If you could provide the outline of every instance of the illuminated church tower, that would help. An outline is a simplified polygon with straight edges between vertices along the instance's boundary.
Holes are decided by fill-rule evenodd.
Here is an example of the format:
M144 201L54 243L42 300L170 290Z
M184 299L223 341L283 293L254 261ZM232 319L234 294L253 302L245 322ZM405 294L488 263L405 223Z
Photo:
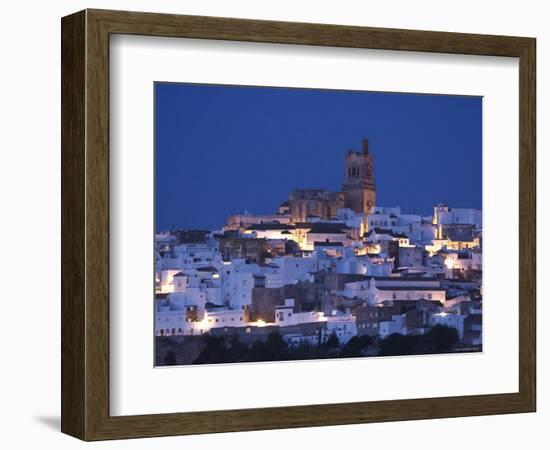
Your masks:
M345 157L345 173L344 177L343 190L345 202L345 207L351 209L357 213L369 214L376 203L376 190L374 182L373 157L369 152L368 145L368 139L362 141L362 152L349 151Z

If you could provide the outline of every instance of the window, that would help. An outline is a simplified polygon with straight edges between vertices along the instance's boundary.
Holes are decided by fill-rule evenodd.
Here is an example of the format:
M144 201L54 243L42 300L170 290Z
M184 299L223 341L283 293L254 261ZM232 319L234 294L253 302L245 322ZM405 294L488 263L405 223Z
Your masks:
M427 296L429 300L432 300L432 295L430 292Z

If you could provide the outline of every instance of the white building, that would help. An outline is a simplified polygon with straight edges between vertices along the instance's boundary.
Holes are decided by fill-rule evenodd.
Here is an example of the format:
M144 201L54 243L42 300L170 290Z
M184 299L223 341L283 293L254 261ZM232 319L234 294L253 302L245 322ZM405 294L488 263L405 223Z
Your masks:
M343 313L334 311L332 315L326 317L326 330L327 338L333 333L339 338L340 345L344 345L353 337L357 335L356 317L349 313Z
M396 333L405 335L407 333L407 329L405 321L405 314L401 315L393 315L391 321L381 321L379 324L379 336L383 339L392 334Z
M356 298L364 300L370 305L375 305L396 300L419 300L421 299L445 302L446 294L445 288L441 287L439 281L430 279L421 279L417 278L411 279L395 277L379 278L372 277L366 280L348 283L345 284L344 291L340 294L348 298Z
M434 211L433 222L435 225L446 224L466 224L475 225L477 229L482 227L482 211L478 209L468 208L451 208L446 205L439 204L439 205L434 206Z
M223 230L234 230L245 229L253 225L271 223L290 224L290 215L276 214L260 215L256 215L246 212L243 214L238 214L230 216L227 220L227 223Z
M322 322L326 322L327 320L323 313L315 311L305 312L293 312L294 304L294 299L285 299L285 305L282 305L275 308L275 320L274 325L283 327L288 326L292 326L309 323Z
M311 257L298 257L287 255L283 257L274 258L272 262L281 269L282 281L284 285L291 284L295 284L301 281L313 281L313 274L321 270L325 267L330 267L330 262L327 262L318 258L314 253Z

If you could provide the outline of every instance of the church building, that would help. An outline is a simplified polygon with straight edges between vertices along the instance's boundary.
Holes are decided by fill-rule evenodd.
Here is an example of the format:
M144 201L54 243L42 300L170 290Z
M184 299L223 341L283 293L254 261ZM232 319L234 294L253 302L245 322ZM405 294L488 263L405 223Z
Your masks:
M343 188L345 207L351 209L356 213L369 214L376 203L376 190L374 182L373 157L369 152L369 143L367 139L362 140L362 151L360 152L349 150L345 158L345 168Z
M323 189L296 189L289 195L288 207L292 223L306 222L308 219L317 218L325 220L336 218L337 210L343 208L348 208L359 214L369 214L376 203L376 190L374 180L373 157L369 152L368 140L364 139L362 143L362 149L359 153L350 149L344 159L344 180L341 192L329 192Z

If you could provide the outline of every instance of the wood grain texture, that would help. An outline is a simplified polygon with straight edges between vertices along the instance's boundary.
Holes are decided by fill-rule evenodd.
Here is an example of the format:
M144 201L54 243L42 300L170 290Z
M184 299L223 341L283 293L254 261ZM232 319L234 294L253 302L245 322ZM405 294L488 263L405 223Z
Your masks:
M85 326L86 320L84 312L85 292L85 218L84 198L85 190L85 12L80 12L63 19L61 56L62 62L62 122L61 137L62 149L61 172L62 177L61 184L62 202L61 206L62 252L62 276L61 280L62 294L61 311L62 315L61 344L62 361L61 380L62 386L61 431L82 437L86 431L82 412L85 408Z
M519 262L519 348L520 392L531 405L534 411L536 407L536 42L533 38L520 57L520 95L519 116L520 120L519 141L519 181L519 237L520 241Z
M63 18L62 23L62 367L62 431L85 440L128 438L359 423L524 412L534 411L536 403L535 272L536 231L535 226L535 40L531 38L293 23L114 11L88 10ZM519 392L504 394L253 409L239 410L114 417L109 416L109 86L109 35L113 33L342 47L520 57L520 138L519 147L520 169L520 315Z

